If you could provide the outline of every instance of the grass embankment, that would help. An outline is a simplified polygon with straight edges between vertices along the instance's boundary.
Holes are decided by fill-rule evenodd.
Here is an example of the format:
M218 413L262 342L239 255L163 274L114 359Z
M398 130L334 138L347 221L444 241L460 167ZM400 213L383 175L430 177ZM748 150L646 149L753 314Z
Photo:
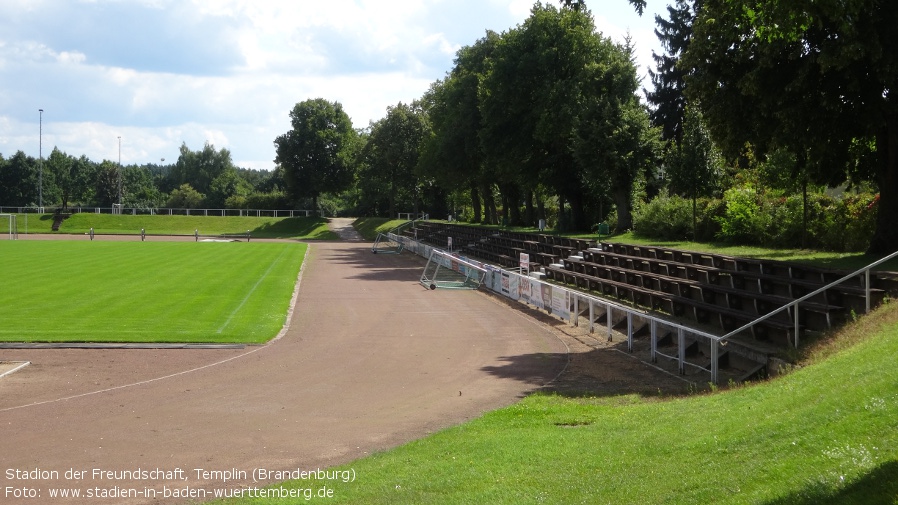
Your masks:
M283 325L307 245L295 243L104 242L100 241L0 241L0 275L8 289L0 290L0 304L4 309L0 324L0 341L97 342L224 342L261 343L273 338Z
M385 233L400 225L408 222L408 220L403 220L373 217L359 218L353 222L353 226L365 240L372 241L376 240L379 233Z
M193 235L196 229L203 235L214 235L250 232L253 238L277 238L311 240L337 240L338 236L327 228L327 219L318 217L273 218L269 217L207 216L127 215L79 213L73 215L62 222L59 232L52 232L53 215L49 214L38 215L28 214L27 233L87 234L92 227L97 234L124 234L139 235L142 228L149 235ZM25 215L19 215L17 219L20 234L26 232Z
M845 339L859 342L824 359L778 379L717 393L672 399L631 396L583 398L537 395L463 425L341 467L355 470L356 482L327 482L336 497L318 503L387 504L538 504L606 503L621 504L679 503L776 504L845 504L898 503L898 369L894 363L898 350L898 304L889 304L845 330ZM283 487L321 486L317 481L289 481ZM275 500L227 501L231 504L279 503Z

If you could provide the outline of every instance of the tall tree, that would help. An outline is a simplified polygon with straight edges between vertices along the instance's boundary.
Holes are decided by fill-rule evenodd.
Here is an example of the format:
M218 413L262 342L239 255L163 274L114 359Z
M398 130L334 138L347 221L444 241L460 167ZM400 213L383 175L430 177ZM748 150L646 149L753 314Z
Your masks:
M314 208L318 209L318 197L324 193L337 193L349 188L353 180L350 147L355 134L350 119L339 102L329 102L322 98L316 98L297 103L290 113L292 129L275 139L276 153L275 163L283 167L285 183L288 196L296 205L301 198L312 198Z
M63 210L68 209L69 203L73 201L86 201L92 193L91 182L95 174L93 163L83 154L80 159L67 154L54 147L44 166L51 172L58 189L54 193ZM47 197L47 189L45 185L45 201Z
M696 237L697 209L697 198L701 196L709 196L718 186L722 170L722 157L712 140L698 108L693 106L686 106L683 125L684 132L680 141L669 148L666 157L666 166L670 181L670 190L692 199L693 221L693 237Z
M607 135L615 135L614 124L631 133L641 129L634 127L639 113L631 107L637 103L635 92L638 84L629 49L615 44L597 32L591 13L587 9L576 10L537 3L525 23L502 35L480 91L483 126L481 138L485 152L501 173L516 174L522 180L538 182L555 191L561 201L570 204L570 226L576 229L588 229L591 223L587 210L598 192L587 190L589 177L604 162L608 173L624 174L627 162L610 167L611 151L589 146L589 141L604 141ZM626 220L632 178L624 176L603 179L609 186L620 183L625 186L616 188L626 202L622 209ZM642 136L634 135L610 149Z
M201 193L208 193L214 180L223 174L235 172L236 169L232 163L230 151L224 148L218 150L207 142L201 151L191 151L185 143L180 146L179 158L169 174L174 187L187 183Z
M17 151L11 158L4 160L0 156L0 202L7 206L25 206L36 205L38 200L38 160L25 154L21 151Z
M668 19L663 18L659 15L655 15L656 28L655 33L662 45L664 53L660 55L653 52L652 56L656 67L655 71L649 69L649 75L654 88L653 91L645 91L646 98L652 109L651 116L653 124L661 127L664 139L679 144L683 135L684 110L686 105L686 99L684 94L686 69L678 64L692 37L692 26L695 15L691 0L676 0L676 5L667 5ZM700 5L701 0L696 0L696 4Z
M763 154L783 147L796 154L800 173L806 169L812 182L834 184L845 179L848 167L856 162L856 144L874 144L879 161L877 178L880 194L877 228L870 245L871 254L898 251L898 229L890 221L898 212L898 76L898 3L875 0L802 0L791 2L768 0L705 0L694 24L695 35L683 59L691 70L686 94L699 99L713 135L730 153L750 140Z
M488 62L499 39L499 34L488 30L484 37L471 46L465 46L456 53L455 66L446 78L433 84L422 101L431 123L431 134L427 136L422 147L421 169L423 173L431 176L443 187L451 191L464 189L469 191L475 222L481 222L481 197L487 198L486 193L497 181L495 171L486 169L484 152L479 139L482 122L478 92L487 69ZM486 222L495 222L493 217Z
M363 177L380 183L381 187L385 189L388 200L388 211L391 218L397 215L397 202L402 197L413 206L413 210L417 213L423 189L422 180L417 172L421 144L429 133L429 126L422 108L416 103L409 105L401 103L388 107L386 116L373 124L363 152L367 168Z
M119 190L122 186L121 171L117 163L107 160L103 160L96 168L94 183L94 192L97 205L104 207L109 207L119 202Z

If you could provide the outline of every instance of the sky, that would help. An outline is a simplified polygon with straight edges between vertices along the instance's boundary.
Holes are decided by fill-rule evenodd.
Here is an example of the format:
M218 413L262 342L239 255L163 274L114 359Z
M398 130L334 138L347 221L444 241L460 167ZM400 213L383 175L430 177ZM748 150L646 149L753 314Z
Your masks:
M175 163L182 143L197 152L207 143L229 150L238 167L273 170L274 139L290 129L289 113L295 104L314 97L340 103L358 129L384 117L388 106L421 98L430 85L450 72L456 51L482 37L487 30L503 33L527 19L534 0L0 0L0 154L7 158L19 151L46 158L54 146L75 157L85 155L93 161L112 160L124 164ZM627 0L586 0L600 32L619 43L629 31L636 48L636 57L644 87L651 86L647 74L653 52L662 52L654 31L654 14L666 12L664 0L650 0L641 18Z

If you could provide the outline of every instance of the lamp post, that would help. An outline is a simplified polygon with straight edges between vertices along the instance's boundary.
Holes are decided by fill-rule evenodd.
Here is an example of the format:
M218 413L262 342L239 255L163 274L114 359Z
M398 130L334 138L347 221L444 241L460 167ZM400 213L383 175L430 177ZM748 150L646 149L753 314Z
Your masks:
M121 211L122 198L122 194L123 174L121 163L121 136L118 136L118 167L119 171L118 192L118 203Z
M42 117L43 109L39 109L39 172L39 212L43 213L42 188Z

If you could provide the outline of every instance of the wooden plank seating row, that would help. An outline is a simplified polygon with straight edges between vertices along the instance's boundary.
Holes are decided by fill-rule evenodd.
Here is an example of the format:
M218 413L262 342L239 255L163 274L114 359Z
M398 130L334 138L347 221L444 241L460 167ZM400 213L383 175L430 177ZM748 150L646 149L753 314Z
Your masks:
M763 294L777 295L793 299L799 298L824 286L823 282L765 274L757 272L718 268L701 264L681 263L670 260L662 260L641 256L631 256L607 251L597 248L591 248L581 253L584 259L592 262L636 270L651 271L658 274L699 280L707 284L717 284L728 283L730 288L756 291ZM814 300L822 304L843 307L851 305L856 309L863 304L865 289L854 286L839 285L820 293ZM871 294L878 303L885 296L885 290L872 287Z
M807 281L824 285L831 283L847 275L850 272L840 270L823 268L810 265L767 259L745 258L706 252L694 252L662 247L624 244L602 242L600 247L607 251L632 256L636 256L659 259L668 259L681 263L688 263L713 267L726 270L745 272L751 272L768 276L776 276ZM846 281L844 285L863 289L863 277L859 275Z
M789 303L792 299L782 296L751 292L722 285L709 284L687 278L675 277L595 263L575 257L563 260L564 267L568 270L648 288L662 292L694 299L730 309L746 311L756 317L766 314ZM843 307L807 301L800 304L799 317L802 324L810 329L823 330L831 328L833 315L844 312ZM793 321L792 309L790 308L781 316L784 322Z
M704 301L662 292L647 288L609 279L605 279L568 270L561 265L546 267L546 275L550 279L582 289L628 301L633 304L655 310L662 310L676 317L687 317L701 324L716 324L725 332L732 331L745 324L754 321L758 316L744 311L731 309L711 304ZM774 318L763 321L750 330L756 338L770 338L781 336L791 340L794 329L794 322Z
M465 247L466 252L470 254L490 261L494 261L500 265L509 268L516 268L520 266L520 254L524 250L517 248L513 248L489 242L476 242ZM553 257L544 258L540 257L532 258L527 267L531 271L538 271L543 265L540 261L547 261ZM539 261L533 261L534 259L541 260Z

